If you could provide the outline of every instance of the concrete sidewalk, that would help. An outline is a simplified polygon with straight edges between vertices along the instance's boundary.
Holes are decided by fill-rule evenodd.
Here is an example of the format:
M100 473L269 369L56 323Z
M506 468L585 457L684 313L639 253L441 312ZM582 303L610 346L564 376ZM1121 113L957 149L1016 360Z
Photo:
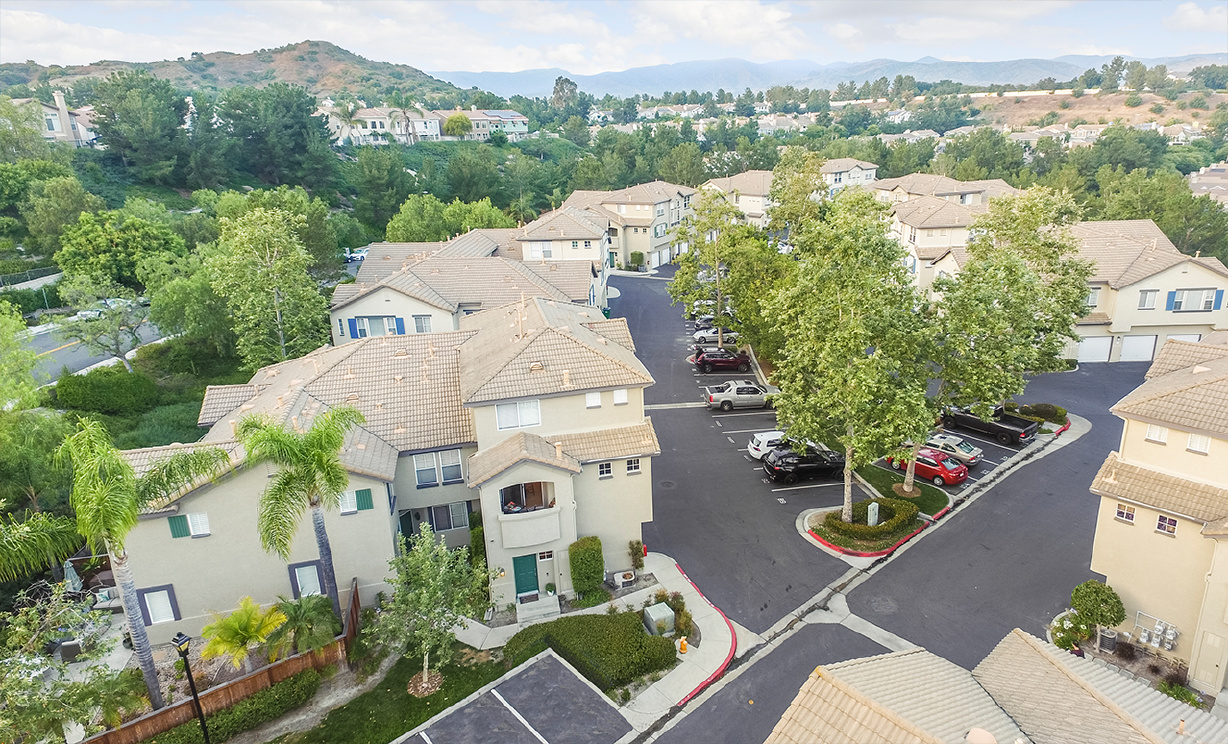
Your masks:
M693 584L671 557L651 551L645 559L644 571L654 575L659 584L619 598L614 603L622 609L639 610L645 601L660 590L681 593L700 633L700 644L690 644L686 654L678 653L679 664L660 679L642 691L620 710L637 731L644 731L674 706L692 697L720 676L737 651L738 640L735 626ZM518 631L535 623L527 623L491 628L470 619L467 629L457 629L457 639L480 650L501 647ZM602 614L607 613L608 605L601 605L569 614Z

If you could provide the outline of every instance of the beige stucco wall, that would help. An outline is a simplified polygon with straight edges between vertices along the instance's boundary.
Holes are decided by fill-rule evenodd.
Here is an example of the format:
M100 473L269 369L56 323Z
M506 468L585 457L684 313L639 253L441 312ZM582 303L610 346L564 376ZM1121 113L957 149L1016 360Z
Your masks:
M1205 586L1200 616L1196 632L1192 634L1193 647L1191 656L1189 680L1190 685L1203 692L1219 696L1224 685L1225 674L1228 669L1228 541L1216 538L1214 547L1212 567L1205 579Z
M462 482L419 488L417 484L413 453L403 453L398 459L396 472L393 482L393 489L396 499L396 512L393 516L399 522L402 512L410 512L414 525L428 523L427 508L434 506L440 506L458 502L468 502L470 511L481 510L478 506L479 493ZM439 532L451 548L470 545L469 527L460 527ZM468 458L478 450L475 446L460 447L462 475L468 476Z
M542 425L521 429L498 430L495 403L472 407L479 448L487 448L518 432L523 431L547 438L551 435L635 425L643 422L643 388L627 388L627 404L613 405L613 389L601 390L602 404L601 408L586 408L586 391L580 391L575 395L538 398Z
M1163 653L1189 662L1192 653L1204 590L1204 577L1210 568L1215 542L1199 534L1203 524L1179 517L1175 536L1166 535L1155 530L1159 511L1135 504L1135 524L1124 523L1115 517L1118 499L1101 498L1093 547L1091 571L1106 575L1106 582L1117 591L1125 607L1127 620L1117 628L1121 631L1133 632L1137 611L1142 611L1176 626L1181 633L1173 651Z
M599 478L597 463L586 464L579 475L574 476L577 511L577 527L581 536L595 535L601 539L607 572L630 569L631 563L628 545L631 540L642 540L642 526L653 519L652 502L652 458L639 458L641 471L637 474L627 474L626 459L612 460L611 477Z
M344 306L330 311L331 329L334 344L341 344L353 340L349 334L348 318L384 316L402 317L405 321L406 334L414 333L413 315L430 315L432 332L445 332L457 329L457 320L451 311L433 306L390 289L379 289Z
M1167 428L1166 443L1161 443L1147 440L1148 422L1126 418L1120 451L1123 459L1131 463L1180 477L1228 488L1228 441L1206 432L1195 432L1210 435L1210 446L1206 455L1187 450L1190 429L1177 428L1162 422L1154 422Z
M262 465L242 470L212 487L202 488L178 501L178 514L203 512L208 515L210 534L204 537L172 538L167 515L142 519L129 535L126 545L137 589L172 584L181 619L148 627L152 643L165 643L178 631L197 636L204 625L212 621L210 611L231 612L242 597L250 595L263 604L275 603L279 596L293 596L288 564L318 560L319 556L309 513L302 517L287 561L262 550L256 528L259 499L276 468ZM389 515L386 483L352 474L347 490L371 488L374 508L347 515L328 510L325 517L342 606L348 601L350 580L358 576L362 602L369 605L376 592L385 590L388 562L393 554L394 519Z
M1172 329L1176 333L1200 333L1205 335L1216 329L1228 329L1228 303L1216 311L1177 312L1165 310L1168 292L1179 289L1210 288L1223 289L1228 288L1227 278L1193 262L1185 262L1117 291L1106 289L1101 292L1102 301L1110 294L1118 295L1111 315L1113 322L1111 328L1114 333L1140 332L1140 327ZM1141 290L1158 290L1155 309L1149 310L1138 309Z

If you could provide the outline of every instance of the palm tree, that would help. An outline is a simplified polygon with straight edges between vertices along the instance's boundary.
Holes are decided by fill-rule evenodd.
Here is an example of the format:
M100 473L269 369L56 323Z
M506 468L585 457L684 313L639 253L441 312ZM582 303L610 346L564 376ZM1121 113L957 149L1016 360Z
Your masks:
M329 598L321 595L308 595L294 601L281 596L278 608L286 618L285 622L268 637L269 644L274 650L274 654L280 656L282 651L288 649L289 653L300 654L320 649L332 642L342 626L333 612Z
M75 551L79 545L80 537L72 520L40 512L32 512L21 522L13 515L0 516L0 581L9 581L45 568L49 564L57 564Z
M286 622L286 617L277 607L263 608L250 595L240 600L239 608L226 617L214 612L214 622L202 628L202 636L209 640L202 650L202 657L207 659L222 656L228 657L236 669L243 665L246 674L252 671L250 652L254 647L264 644L273 632Z
M139 477L115 447L102 424L92 419L81 419L76 432L67 438L57 451L57 461L70 460L73 467L73 485L70 502L77 515L77 530L92 548L106 550L119 587L128 628L153 708L160 709L164 704L148 637L137 600L136 589L124 543L127 536L136 524L142 507L160 498L169 497L200 479L215 475L230 458L222 449L210 448L178 452L163 460Z
M134 670L125 669L117 673L104 667L95 669L86 686L88 693L97 703L103 724L109 729L119 728L125 715L141 709L146 702L144 686L140 675Z
M324 593L332 600L334 614L341 614L331 549L324 521L324 508L337 509L349 479L338 455L347 431L355 425L365 422L365 417L354 407L337 407L317 416L308 432L289 431L265 416L249 416L239 420L237 435L245 447L250 462L271 462L281 469L261 497L257 526L264 550L277 553L283 560L289 560L292 541L304 511L310 510L323 574Z
M406 137L405 144L412 145L417 141L417 135L409 118L409 112L412 111L420 115L424 113L421 108L414 104L413 98L399 91L395 91L389 97L387 103L392 109L397 118L402 122L406 129Z

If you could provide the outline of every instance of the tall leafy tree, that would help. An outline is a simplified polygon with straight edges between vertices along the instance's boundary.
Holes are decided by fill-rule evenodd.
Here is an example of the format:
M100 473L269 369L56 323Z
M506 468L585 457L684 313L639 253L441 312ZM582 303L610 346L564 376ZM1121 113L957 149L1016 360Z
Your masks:
M313 277L321 281L337 278L344 270L344 264L335 229L329 218L330 211L328 205L318 196L313 198L300 186L282 186L275 189L262 189L244 193L229 191L219 194L213 209L218 219L235 219L255 209L268 209L279 210L301 216L303 221L294 220L292 226L295 235L312 258L308 269Z
M54 464L54 452L72 428L65 417L55 412L41 409L11 410L0 413L0 502L9 507L68 515L67 496L69 489L69 473Z
M185 254L184 241L168 227L136 217L129 217L117 210L96 215L88 212L81 213L75 224L67 227L60 238L61 249L56 253L56 261L68 276L89 276L100 277L138 291L143 289L136 272L138 263L144 257L161 253Z
M183 154L184 123L188 110L186 99L167 81L156 78L144 70L115 72L97 86L95 103L96 115L94 124L100 140L106 145L108 152L118 158L144 181L163 184L177 182L176 170Z
M65 176L34 182L20 208L21 213L31 237L39 249L48 254L54 254L60 247L60 238L66 227L76 225L81 213L97 213L103 211L106 205L103 199L86 191L75 177Z
M1187 181L1178 174L1167 172L1150 173L1143 168L1128 172L1105 165L1098 171L1096 179L1100 187L1100 199L1092 205L1104 220L1152 219L1180 251L1192 256L1196 252L1228 261L1228 211L1207 196L1197 197L1191 192Z
M116 357L130 373L134 370L125 354L140 344L139 329L149 315L147 309L135 301L135 295L131 290L102 276L94 275L76 275L64 281L60 289L61 295L71 306L99 312L98 317L71 317L58 323L60 336L78 341L91 352Z
M378 233L383 231L388 222L411 192L411 182L398 149L391 147L365 147L360 149L350 179L358 192L355 207L355 216L366 225Z
M206 341L220 357L233 357L235 353L235 331L225 299L214 290L209 272L204 269L205 258L219 251L216 246L210 245L184 257L164 253L144 258L138 267L138 278L146 287L146 295L151 301L148 313L149 318L164 334L179 334L188 338Z
M50 154L50 147L42 136L43 126L41 107L36 104L16 105L9 96L0 96L0 163L14 163L24 160L33 160L45 158Z
M215 291L225 299L233 320L238 352L246 369L253 370L265 365L300 356L326 343L328 339L327 303L306 271L311 258L295 233L305 222L302 217L279 210L258 208L233 219L222 219L218 250L207 256L205 264Z
M154 709L162 708L164 704L148 637L142 617L125 545L127 537L136 524L142 507L157 500L170 497L187 487L219 472L229 456L218 448L205 448L175 453L139 476L112 443L110 436L101 423L92 419L81 419L75 433L66 439L59 449L59 458L71 462L73 473L72 505L77 517L77 529L93 549L107 552L118 585L133 646Z
M676 231L673 246L687 247L681 258L679 268L668 286L672 305L681 303L688 312L696 301L714 301L714 312L717 316L718 345L724 343L724 326L729 320L724 314L728 297L725 286L726 263L735 244L743 235L728 228L736 224L742 213L717 192L703 190L692 214L686 217ZM704 271L713 278L707 282L700 276Z
M34 401L38 384L34 375L37 360L35 353L25 342L24 332L26 327L19 309L0 298L0 410L7 408L24 408Z
M498 191L500 177L496 158L491 147L487 145L481 145L475 148L466 148L457 153L449 160L447 168L447 180L450 190L454 197L469 202L491 197Z
M399 555L388 562L396 576L387 580L394 588L393 596L381 613L375 628L375 635L383 647L423 658L422 689L429 683L430 663L433 655L437 666L447 662L457 627L467 627L466 618L479 615L492 605L488 592L490 576L484 561L471 564L466 547L451 551L444 542L437 539L429 526L424 524L421 531L409 538L401 537Z
M331 547L324 520L324 509L337 509L349 479L338 455L348 431L365 420L360 411L349 407L337 407L317 415L307 431L289 431L266 417L250 416L240 420L236 433L244 445L250 462L270 462L280 469L260 499L257 528L264 549L286 559L290 557L291 543L305 511L310 513L322 569L324 592L331 600L335 615L341 613Z
M679 145L672 150L662 159L659 169L660 178L668 182L678 184L695 187L702 183L706 178L703 156L698 145L694 143L686 142Z
M190 127L185 136L186 163L185 168L185 181L190 188L216 189L233 179L238 142L226 130L223 123L217 116L218 110L215 99L202 95L195 95L193 99L193 114Z
M464 137L472 131L472 120L464 114L459 112L449 116L443 123L441 127L441 132L445 135L453 137Z
M329 147L330 135L324 118L315 116L316 99L304 89L282 83L273 83L263 88L247 87L232 88L222 93L217 104L217 114L240 143L240 155L243 168L264 181L275 184L294 183L313 189L329 186L336 172L337 162Z

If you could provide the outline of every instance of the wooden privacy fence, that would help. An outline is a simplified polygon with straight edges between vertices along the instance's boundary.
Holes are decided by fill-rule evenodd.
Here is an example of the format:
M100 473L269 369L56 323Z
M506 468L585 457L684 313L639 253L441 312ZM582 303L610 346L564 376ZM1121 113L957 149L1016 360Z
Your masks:
M320 669L329 665L345 663L349 647L358 634L361 607L358 592L358 585L356 577L351 584L350 600L343 614L343 629L333 642L315 652L287 657L230 682L202 691L199 696L202 708L206 716L228 708L258 692L308 669ZM183 700L126 723L120 728L106 731L85 740L84 744L136 744L188 722L196 720L195 703L189 695Z

